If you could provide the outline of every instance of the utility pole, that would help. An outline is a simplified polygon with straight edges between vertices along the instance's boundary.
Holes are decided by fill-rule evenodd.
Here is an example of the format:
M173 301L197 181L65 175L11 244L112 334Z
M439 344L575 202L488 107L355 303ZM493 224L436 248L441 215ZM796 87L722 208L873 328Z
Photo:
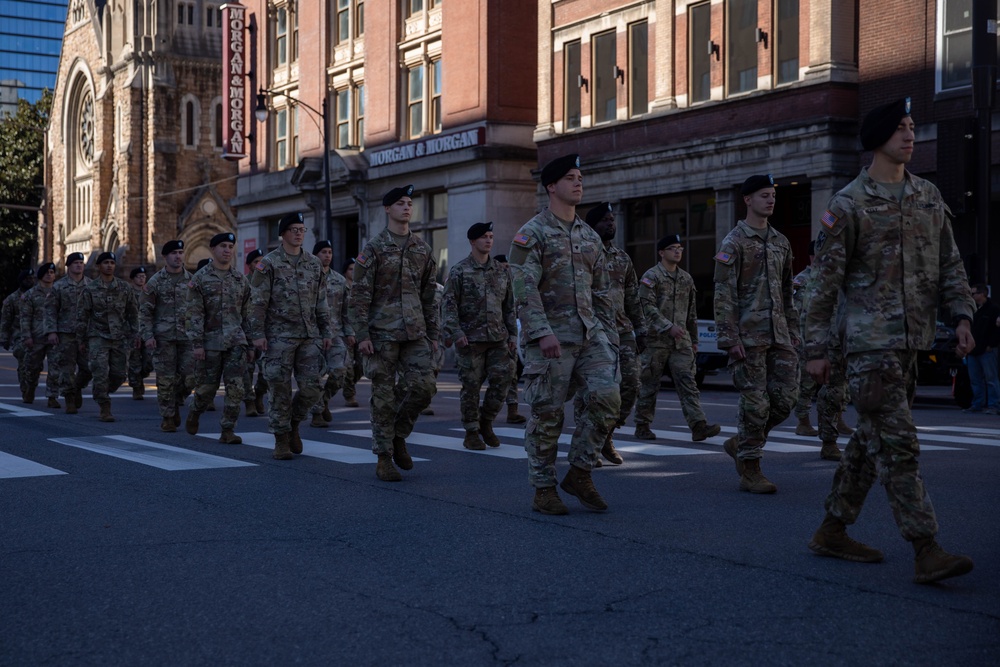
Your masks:
M990 249L989 236L991 199L991 151L992 129L991 117L994 103L997 74L997 0L973 0L972 31L972 66L973 100L976 116L977 154L976 174L974 190L974 202L976 214L975 246L977 262L973 272L978 274L980 281L997 286L991 279L989 261Z

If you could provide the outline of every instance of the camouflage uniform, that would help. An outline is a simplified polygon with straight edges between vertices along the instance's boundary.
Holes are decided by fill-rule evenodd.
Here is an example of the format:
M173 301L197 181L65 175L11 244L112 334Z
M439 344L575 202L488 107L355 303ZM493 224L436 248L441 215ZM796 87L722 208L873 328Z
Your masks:
M323 353L327 377L323 385L321 397L313 406L311 410L312 414L320 414L330 400L343 386L347 372L347 347L345 339L353 330L345 326L347 302L347 287L346 278L336 271L329 269L326 273L326 291L332 331L332 345Z
M521 324L525 384L524 399L532 408L525 432L525 446L529 461L529 482L538 490L556 485L555 465L559 438L564 419L564 405L570 394L572 385L579 388L587 412L576 424L568 455L568 463L589 473L618 418L621 402L619 387L618 354L607 332L615 336L614 313L609 296L609 279L603 242L594 230L577 216L569 223L559 220L548 208L525 223L514 237L508 257L514 278L514 298ZM555 334L561 346L561 357L546 359L541 352L539 338Z
M795 416L800 419L809 417L813 401L817 396L819 387L805 369L804 343L800 343L798 350L800 366L799 373L799 394L794 410ZM811 266L807 266L804 270L793 277L793 304L800 317L800 339L804 342L801 318L805 311L805 297L807 290L807 286L811 273Z
M435 264L430 246L412 232L402 247L397 246L389 230L385 229L368 242L356 259L355 277L350 296L349 320L359 342L370 340L374 347L374 355L362 358L365 374L372 382L371 411L374 454L393 454L393 437L406 438L411 433L419 413L428 406L436 390L433 372L433 355L431 342L439 338L439 312L436 302Z
M200 416L212 403L222 381L225 385L224 406L221 417L222 430L234 430L245 393L244 375L249 347L247 315L251 291L249 281L240 271L232 267L223 272L210 264L194 274L190 281L187 315L187 335L192 349L204 348L205 360L198 363L199 373L191 410Z
M467 432L480 430L480 419L492 422L501 408L511 379L510 366L510 349L517 339L510 274L489 256L484 263L480 263L471 254L451 268L445 288L443 303L443 338L447 341L456 341L464 336L468 341L468 345L456 349L458 372L462 387L460 397L463 425ZM488 377L489 383L480 409L479 400L481 388Z
M100 278L90 281L83 290L76 330L77 340L87 340L89 366L93 376L93 397L98 404L109 402L109 394L117 390L126 379L127 367L127 349L135 339L138 323L138 308L134 289L128 282L116 277L109 283Z
M675 385L685 419L692 430L697 423L706 421L706 417L700 406L700 393L695 378L696 361L693 346L698 339L696 303L696 291L693 279L689 273L679 268L672 274L665 269L661 261L644 273L639 283L638 295L651 333L646 350L641 357L641 385L635 419L636 426L652 424L662 375L668 368ZM678 340L667 332L675 325L685 329L684 336Z
M938 306L948 306L954 316L972 319L975 307L952 232L948 209L935 185L906 172L902 202L883 188L863 169L858 177L833 197L823 219L824 229L817 240L817 254L806 324L806 358L823 359L827 354L839 291L844 290L843 340L849 386L860 423L845 450L826 501L827 512L849 525L855 521L876 475L877 464L900 532L909 541L935 536L938 522L918 469L919 445L910 409L914 394L917 351L930 348L935 336Z
M361 362L361 357L357 349L357 342L353 345L348 345L346 351L344 384L342 392L344 400L350 402L356 398L356 383L363 375L363 370ZM354 336L354 331L350 324L348 314L352 285L345 284L345 308L343 318L343 322L345 326L345 336Z
M58 397L58 384L57 375L54 371L51 356L54 345L47 343L48 334L56 332L55 296L51 286L47 287L40 281L21 296L19 315L22 343L25 347L26 381L29 389L33 394L38 382L46 358L49 357L49 371L46 378L46 397L53 399ZM26 344L29 339L33 342L30 347Z
M28 389L27 374L27 365L25 359L25 349L21 333L20 320L20 300L26 290L19 290L13 292L4 299L2 306L2 316L0 316L0 335L2 335L2 342L5 348L9 346L17 363L17 370L20 390L23 394Z
M717 346L726 350L742 342L746 355L745 359L728 363L735 385L740 391L737 439L738 459L759 459L769 431L788 417L796 403L798 385L797 318L792 301L792 252L787 238L769 225L763 230L755 230L742 220L725 238L715 259L715 319L718 333Z
M130 346L128 354L128 383L131 388L139 391L139 397L144 392L146 379L153 372L153 354L141 341L138 347ZM142 289L133 284L133 288L136 292L136 298L141 308L142 298Z
M834 442L841 436L838 427L846 404L847 384L845 360L841 343L844 321L844 301L841 293L838 299L838 303L835 320L831 328L827 351L827 358L830 363L830 374L827 382L819 388L817 398L817 416L818 436L822 442ZM809 297L812 286L811 274L809 281L798 291L797 306L800 317L800 325L802 334L801 355L800 360L804 370L807 359L805 355L806 327L806 317L810 301Z
M157 398L160 416L165 420L176 418L184 401L194 388L197 380L192 349L185 327L190 289L191 274L184 269L177 273L168 273L165 267L149 278L142 292L140 311L140 337L143 345L150 339L155 339L156 347L152 350L153 365L156 372Z
M59 339L50 358L50 369L55 366L60 392L68 401L89 383L92 377L86 355L83 348L84 341L76 336L75 332L83 292L92 280L84 276L77 282L67 275L55 282L53 286L55 297L56 329Z
M266 256L250 278L252 287L250 322L251 341L263 338L267 340L267 349L263 357L264 375L268 383L269 413L269 431L276 435L292 433L292 422L300 423L321 395L320 377L323 370L322 341L333 337L326 295L326 280L320 261L302 248L298 255L290 255L280 246ZM292 373L299 387L297 393L292 395Z

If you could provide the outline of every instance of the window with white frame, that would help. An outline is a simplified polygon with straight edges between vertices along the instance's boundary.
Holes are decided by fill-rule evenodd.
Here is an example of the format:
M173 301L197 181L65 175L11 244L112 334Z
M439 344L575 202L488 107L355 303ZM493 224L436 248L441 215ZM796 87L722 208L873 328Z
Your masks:
M648 70L649 63L648 56L648 24L645 20L628 25L628 39L629 57L628 61L629 79L629 88L628 92L629 102L629 116L637 116L647 113L649 109Z
M431 115L429 126L431 133L440 133L442 129L441 88L442 81L441 60L433 60L430 68L431 78L429 89L430 101L430 109Z
M689 7L688 14L689 33L688 37L689 67L689 88L688 92L690 104L711 100L711 64L714 58L711 28L711 2L705 2Z
M972 10L973 0L940 0L938 4L938 39L937 70L938 90L942 91L970 86L972 82ZM1000 21L1000 0L997 0L997 16ZM1000 58L1000 39L997 43L998 58Z
M339 149L344 148L350 145L351 114L352 108L350 90L347 88L335 91L335 147Z
M274 116L275 129L274 134L274 157L276 169L280 170L286 168L288 164L289 128L289 114L287 108L276 109Z
M565 130L581 128L581 94L582 84L581 57L581 43L578 39L563 45L564 61L564 120Z
M418 138L423 132L424 82L424 65L420 64L410 68L407 73L407 138Z
M727 94L739 94L757 89L757 9L758 0L728 0L726 25L727 33L726 45L727 79Z
M286 8L282 7L276 10L275 14L274 23L275 29L274 34L275 38L274 49L274 64L277 66L284 66L288 64L289 47L288 20L288 12Z
M594 122L599 123L615 120L617 116L617 57L616 48L617 38L615 30L611 30L594 36L592 40L592 110Z
M354 98L355 110L355 137L356 145L360 148L364 148L364 126L365 104L365 89L363 83L356 86Z

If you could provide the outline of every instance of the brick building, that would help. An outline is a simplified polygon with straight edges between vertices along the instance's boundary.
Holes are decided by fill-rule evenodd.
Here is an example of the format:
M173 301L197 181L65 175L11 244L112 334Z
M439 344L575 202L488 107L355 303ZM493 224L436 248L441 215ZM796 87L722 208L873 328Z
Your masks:
M229 203L236 193L237 166L221 159L221 3L201 0L127 2L100 0L71 0L67 16L46 148L47 199L39 224L39 261L51 260L61 264L69 252L116 251L122 273L138 265L153 265L160 260L159 249L168 239L181 238L187 242L186 261L192 269L208 253L208 240L216 233L235 230L235 218Z
M447 0L333 0L310 2L282 0L247 0L253 90L266 89L267 121L252 124L249 157L242 161L236 203L243 253L255 247L275 248L277 220L287 211L304 211L310 232L306 245L330 234L337 265L356 254L361 244L385 227L381 196L392 187L413 183L416 193L412 227L432 245L442 279L449 265L469 254L466 228L476 221L495 220L498 252L504 252L517 228L535 212L536 185L531 174L538 161L532 135L535 125L536 5L533 0ZM324 220L322 110L327 109L325 130L330 144L331 216L328 230Z

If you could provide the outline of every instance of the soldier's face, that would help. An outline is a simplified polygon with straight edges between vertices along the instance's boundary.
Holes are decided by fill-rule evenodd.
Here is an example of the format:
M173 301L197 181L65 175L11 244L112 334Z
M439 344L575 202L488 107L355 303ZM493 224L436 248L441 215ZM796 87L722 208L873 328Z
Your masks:
M71 276L78 277L82 275L85 267L85 263L81 260L77 260L68 265L67 271Z
M616 236L616 229L615 218L612 212L608 211L594 228L604 242L611 241Z
M773 213L775 205L776 191L772 186L767 188L763 188L749 195L744 197L747 208L757 216L762 217L768 217Z
M181 268L184 262L184 249L178 249L172 251L165 256L165 262L168 269L176 270Z
M910 116L905 116L900 122L895 132L886 143L876 149L876 152L883 154L892 164L907 164L912 158L915 139L915 125Z
M281 236L283 243L291 247L301 247L304 241L306 229L304 225L300 224L296 224L289 226Z
M231 263L235 250L235 244L228 242L222 242L210 249L214 262L224 265L228 265Z
M20 283L21 290L26 290L31 288L34 285L35 279L33 275L29 275L24 278Z
M146 280L146 273L137 273L132 279L132 283L137 287L141 288L145 286Z
M327 268L331 265L333 257L333 252L331 248L322 248L317 255L320 260L323 268Z
M412 198L405 196L386 208L387 215L392 221L409 223L412 213Z
M488 254L492 249L494 242L494 232L487 232L483 236L470 242L473 248L480 253L484 253Z
M677 264L681 261L683 254L683 246L679 244L673 244L668 246L659 252L659 256L668 263Z
M51 268L44 273L41 279L41 282L46 285L50 285L54 282L55 278L55 270Z
M107 277L112 277L114 274L116 266L116 262L114 260L106 259L99 264L99 271L102 276ZM145 277L143 274L143 281Z
M354 275L353 277L354 271L354 266L352 263L346 270L344 275L348 280L353 281Z
M556 182L547 186L550 196L564 203L575 206L579 204L583 197L582 175L579 169L571 169L569 172Z

